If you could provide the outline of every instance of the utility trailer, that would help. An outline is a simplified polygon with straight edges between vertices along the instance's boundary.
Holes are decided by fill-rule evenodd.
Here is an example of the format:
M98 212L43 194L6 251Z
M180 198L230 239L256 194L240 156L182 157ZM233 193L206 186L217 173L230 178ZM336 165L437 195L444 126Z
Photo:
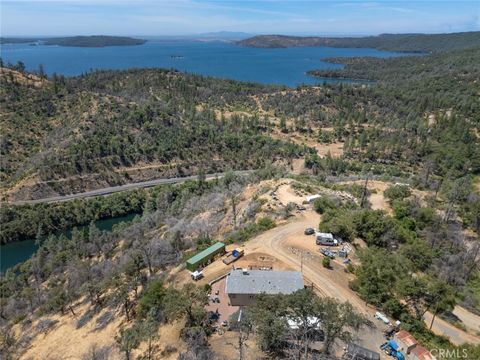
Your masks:
M380 348L382 350L388 355L392 357L397 360L405 360L405 356L403 354L400 350L398 344L393 340L388 340L388 341L381 345Z
M244 255L244 250L239 250L235 249L223 260L224 264L228 265L234 262Z

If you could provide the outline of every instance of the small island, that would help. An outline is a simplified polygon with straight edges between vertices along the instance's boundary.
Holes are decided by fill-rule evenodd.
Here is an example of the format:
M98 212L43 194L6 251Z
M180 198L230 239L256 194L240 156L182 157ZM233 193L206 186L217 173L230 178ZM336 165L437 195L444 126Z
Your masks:
M0 44L36 43L34 44L51 45L74 47L95 47L120 46L127 46L140 45L144 44L147 40L128 37L95 35L94 36L79 36L67 37L45 38L0 38Z

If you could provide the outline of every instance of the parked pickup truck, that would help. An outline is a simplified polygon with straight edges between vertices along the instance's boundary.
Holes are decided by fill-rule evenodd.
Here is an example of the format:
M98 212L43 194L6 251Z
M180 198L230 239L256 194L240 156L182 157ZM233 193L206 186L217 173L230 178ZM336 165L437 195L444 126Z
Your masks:
M235 249L223 260L224 264L228 265L232 263L237 260L244 255L244 250L239 250Z

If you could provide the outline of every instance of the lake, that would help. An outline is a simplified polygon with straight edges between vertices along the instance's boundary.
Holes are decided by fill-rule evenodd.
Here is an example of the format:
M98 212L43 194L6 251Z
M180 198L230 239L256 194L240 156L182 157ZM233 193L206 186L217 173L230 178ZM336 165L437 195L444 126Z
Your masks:
M305 47L272 49L246 48L223 42L207 42L150 40L144 44L136 46L120 46L100 48L83 48L22 44L13 44L1 45L1 56L5 63L24 62L28 70L37 70L40 63L48 74L56 73L68 76L79 75L92 69L124 69L138 67L174 68L181 71L232 79L290 86L296 86L300 84L320 84L324 82L337 82L346 80L319 79L306 75L307 70L337 68L343 65L329 63L321 60L330 57L374 56L383 58L404 55L406 54L362 48Z
M30 240L19 241L2 245L0 247L0 273L11 267L30 258L38 248L35 239L28 239ZM134 213L123 216L114 218L98 220L95 223L100 230L111 231L114 225L124 222L131 221L138 214ZM71 237L71 230L63 232L67 237ZM77 227L80 229L88 228L89 225Z

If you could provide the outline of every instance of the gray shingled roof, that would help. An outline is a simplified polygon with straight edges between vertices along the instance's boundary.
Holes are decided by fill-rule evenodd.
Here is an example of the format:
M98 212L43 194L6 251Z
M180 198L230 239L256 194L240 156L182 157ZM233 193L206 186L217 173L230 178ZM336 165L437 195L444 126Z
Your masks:
M304 288L304 284L302 274L299 272L287 271L275 271L253 270L249 270L245 273L241 270L232 270L226 280L226 294L259 294L263 293L270 294L290 294L300 289Z

